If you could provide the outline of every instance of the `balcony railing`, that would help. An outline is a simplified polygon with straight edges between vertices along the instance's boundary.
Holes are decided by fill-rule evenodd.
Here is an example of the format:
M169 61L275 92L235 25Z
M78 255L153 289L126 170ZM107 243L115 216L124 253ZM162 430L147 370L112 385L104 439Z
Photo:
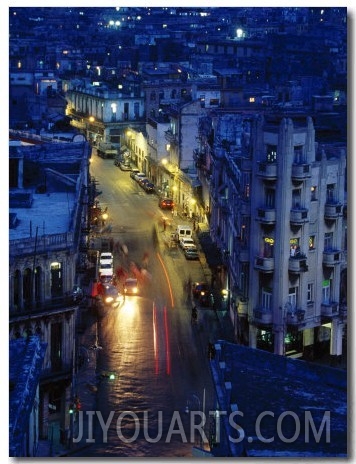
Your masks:
M292 179L297 180L302 180L311 177L311 173L310 164L293 164L292 167Z
M276 221L276 210L262 207L263 208L258 208L257 213L257 220L265 224L274 224Z
M339 250L331 250L329 251L327 250L323 252L323 265L327 266L328 267L332 267L342 262L342 252Z
M321 306L321 315L323 316L330 317L338 315L339 311L339 304L336 302L332 302L328 303L322 303Z
M291 225L296 225L298 226L303 224L309 221L308 214L308 209L302 208L291 209L290 214L290 221Z
M327 220L335 220L343 214L343 205L340 203L326 203L325 206L324 214L324 218Z
M74 246L74 236L73 232L67 232L65 233L45 235L36 238L18 239L10 241L10 246L11 254L15 255L15 256L23 254L32 254L36 251L37 254L43 254L41 253L56 251L70 248L70 247Z
M254 267L257 269L267 273L270 273L274 271L274 258L272 257L268 258L264 257L257 256L259 257L255 257L254 263Z
M165 138L168 142L174 144L172 143L177 143L178 140L177 135L178 134L173 134L172 131L168 130L169 131L165 131Z
M297 309L294 311L287 312L286 317L286 321L287 325L297 325L303 322L305 317L305 310L299 309Z
M257 175L261 177L270 180L276 180L277 178L277 163L258 162L258 168Z
M273 313L271 309L261 308L257 308L253 310L253 315L254 321L255 323L266 324L272 324L273 320Z
M289 264L288 268L289 272L294 273L296 273L307 272L308 270L307 260L305 256L295 256L289 258Z

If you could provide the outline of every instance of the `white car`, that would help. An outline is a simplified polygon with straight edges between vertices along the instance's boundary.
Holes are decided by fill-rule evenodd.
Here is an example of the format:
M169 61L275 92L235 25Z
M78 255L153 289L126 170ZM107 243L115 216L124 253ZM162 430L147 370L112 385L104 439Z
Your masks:
M134 175L134 179L138 182L141 179L143 179L147 177L145 173L141 172L139 172Z
M192 248L196 249L196 244L192 238L182 238L181 240L180 238L179 244L180 246L183 250L187 248Z
M100 254L99 263L99 274L104 270L106 270L111 269L113 274L113 254L109 252L103 252Z

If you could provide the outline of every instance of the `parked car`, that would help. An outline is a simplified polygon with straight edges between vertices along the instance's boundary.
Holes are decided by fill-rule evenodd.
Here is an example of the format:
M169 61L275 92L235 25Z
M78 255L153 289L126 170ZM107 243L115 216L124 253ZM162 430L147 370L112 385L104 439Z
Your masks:
M130 174L130 176L133 180L134 179L136 174L140 172L141 171L137 168L132 168Z
M142 187L143 187L145 183L149 183L151 181L146 177L141 177L137 179L138 184Z
M154 184L150 182L147 182L142 185L142 186L146 193L154 193L155 191L155 186Z
M113 254L110 252L102 252L100 255L99 260L99 264L109 263L109 264L113 265Z
M195 248L196 250L196 244L192 238L181 238L179 241L179 245L183 250L187 248Z
M146 178L146 174L142 172L139 172L134 175L134 179L138 182L143 179Z
M124 293L128 295L137 295L139 291L138 284L138 282L136 278L127 278L124 283Z
M171 209L173 209L175 205L173 200L168 198L163 198L159 200L159 204L158 204L161 209L173 210Z
M199 259L199 255L198 251L196 247L195 248L191 247L192 248L186 248L182 251L184 251L185 258L188 260L195 260Z
M119 168L123 171L131 171L131 166L129 162L125 161L126 162L120 162L119 164Z

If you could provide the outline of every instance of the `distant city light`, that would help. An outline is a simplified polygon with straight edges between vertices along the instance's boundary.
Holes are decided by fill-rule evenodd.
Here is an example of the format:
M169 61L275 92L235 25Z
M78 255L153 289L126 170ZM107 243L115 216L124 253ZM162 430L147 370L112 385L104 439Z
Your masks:
M244 33L243 29L239 28L236 30L236 34L237 38L242 38L244 34Z

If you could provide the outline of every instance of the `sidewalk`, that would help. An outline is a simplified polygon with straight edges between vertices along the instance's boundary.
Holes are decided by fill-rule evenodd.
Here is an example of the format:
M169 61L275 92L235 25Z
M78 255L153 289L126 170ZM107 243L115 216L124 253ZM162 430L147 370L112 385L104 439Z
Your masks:
M72 438L76 438L79 434L79 424L78 422L80 411L83 419L83 430L87 430L86 424L88 417L84 412L96 410L97 378L97 374L96 370L97 364L97 356L100 351L100 347L98 343L97 326L97 314L94 300L88 298L83 300L82 304L79 306L77 316L77 370L73 384L74 386L73 390L74 396L78 398L80 405L77 412L72 415L72 422L71 426L72 432L72 436L69 440L67 449L62 452L59 456L68 456L76 452L89 446L84 435L78 443L74 443Z

